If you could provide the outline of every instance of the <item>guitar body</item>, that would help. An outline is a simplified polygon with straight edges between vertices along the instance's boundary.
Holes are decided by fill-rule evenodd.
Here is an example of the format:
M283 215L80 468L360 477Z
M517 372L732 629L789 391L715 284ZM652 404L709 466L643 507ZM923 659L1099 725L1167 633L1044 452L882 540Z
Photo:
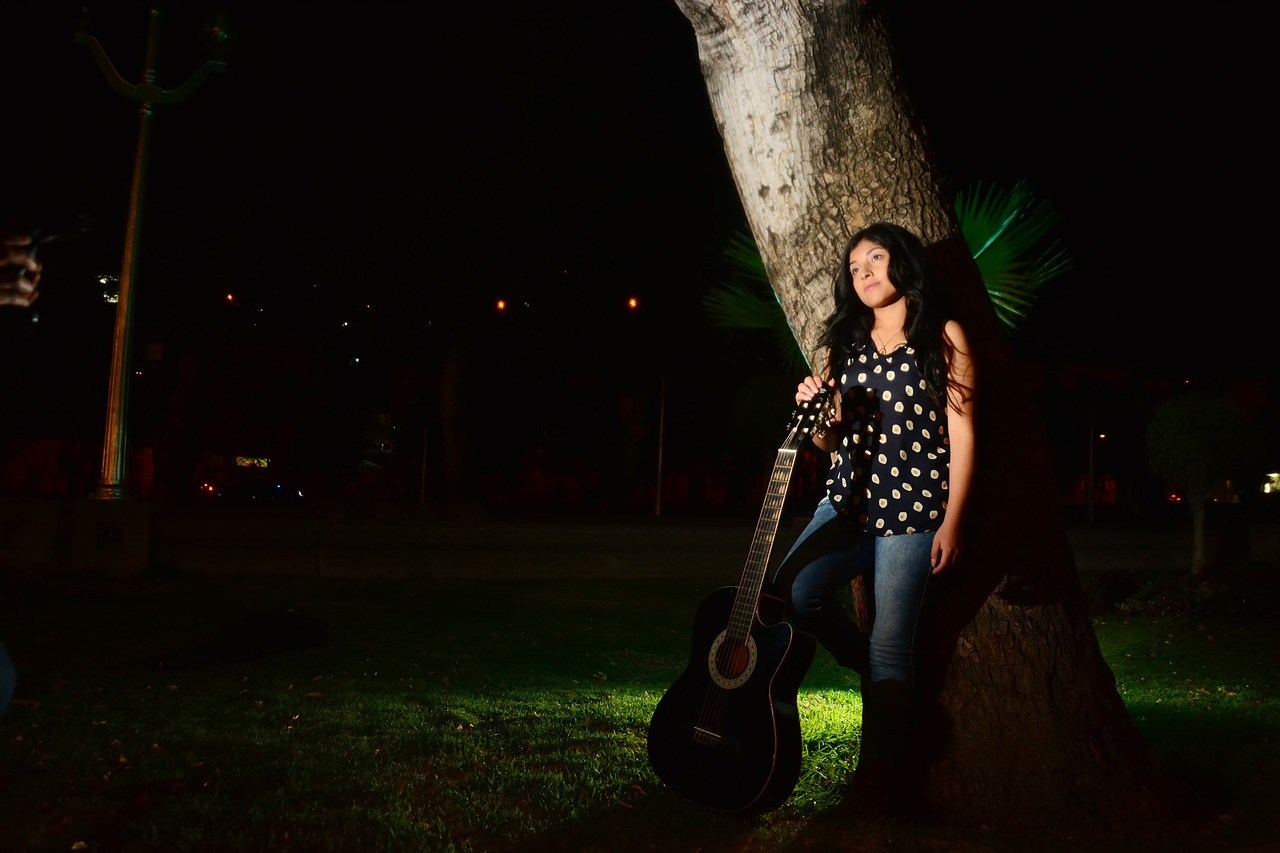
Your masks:
M763 812L780 806L795 787L801 768L802 741L796 702L797 691L815 656L816 640L783 621L765 625L753 612L746 642L735 643L726 636L739 587L723 587L706 596L695 616L691 658L685 671L660 699L649 725L648 742L649 762L665 785L687 799L711 809L728 812Z

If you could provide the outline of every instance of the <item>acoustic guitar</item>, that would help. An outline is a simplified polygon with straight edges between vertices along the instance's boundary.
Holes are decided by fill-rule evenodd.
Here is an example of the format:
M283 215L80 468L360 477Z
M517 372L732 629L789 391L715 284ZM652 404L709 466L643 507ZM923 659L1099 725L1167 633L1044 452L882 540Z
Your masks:
M800 776L802 745L795 695L815 656L816 640L781 619L781 601L762 592L768 563L799 447L811 435L821 435L831 424L833 391L824 388L814 400L797 408L776 459L750 551L739 586L719 588L704 599L695 614L691 657L685 670L658 702L648 728L648 756L652 768L667 787L690 801L717 811L759 813L778 807L791 794Z

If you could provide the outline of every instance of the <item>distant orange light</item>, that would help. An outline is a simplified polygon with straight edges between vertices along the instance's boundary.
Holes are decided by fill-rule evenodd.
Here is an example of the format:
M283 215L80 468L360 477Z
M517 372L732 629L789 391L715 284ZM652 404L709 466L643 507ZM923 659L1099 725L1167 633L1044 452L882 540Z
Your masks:
M497 310L501 311L505 310L506 306L505 300L499 299L496 304Z
M628 298L628 307L631 309L636 309L638 306L638 300L634 297Z
M229 302L233 301L233 295L229 293L226 296L226 300Z

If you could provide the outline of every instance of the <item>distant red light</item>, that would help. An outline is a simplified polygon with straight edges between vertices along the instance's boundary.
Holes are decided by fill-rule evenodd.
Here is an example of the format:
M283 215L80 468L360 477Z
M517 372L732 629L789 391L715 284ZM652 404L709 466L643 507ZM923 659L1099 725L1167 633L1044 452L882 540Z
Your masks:
M638 302L637 298L633 297L628 299L628 309L636 309L638 306Z
M496 304L497 310L501 311L505 310L506 306L505 300L499 299Z

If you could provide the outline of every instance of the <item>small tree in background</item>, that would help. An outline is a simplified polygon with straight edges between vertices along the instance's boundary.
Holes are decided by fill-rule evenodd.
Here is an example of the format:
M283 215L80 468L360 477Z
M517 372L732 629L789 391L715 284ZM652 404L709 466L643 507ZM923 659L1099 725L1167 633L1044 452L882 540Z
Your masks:
M1157 407L1146 431L1146 459L1154 472L1185 493L1192 510L1193 535L1190 571L1193 576L1199 576L1205 569L1205 525L1206 505L1219 485L1246 472L1249 465L1259 460L1263 444L1260 429L1238 405L1227 396L1191 391L1168 400Z

